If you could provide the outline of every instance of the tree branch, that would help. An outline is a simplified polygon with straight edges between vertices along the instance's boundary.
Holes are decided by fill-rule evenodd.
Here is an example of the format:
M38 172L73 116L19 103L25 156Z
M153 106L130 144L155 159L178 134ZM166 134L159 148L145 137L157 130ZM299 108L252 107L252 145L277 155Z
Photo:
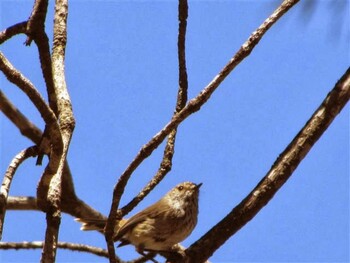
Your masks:
M65 202L63 197L62 204L62 212L66 213L74 217L79 218L91 218L103 220L107 220L107 218L87 205L79 199L75 197ZM37 205L37 201L35 197L9 196L7 200L6 209L9 210L32 210L41 211Z
M174 153L174 149L177 130L176 126L169 134L166 146L164 150L163 158L159 168L156 174L148 184L143 188L141 192L124 207L116 211L117 217L115 217L111 212L108 219L105 232L107 245L110 257L110 262L114 262L113 259L115 252L112 238L118 217L120 219L128 213L140 203L143 199L146 196L153 190L172 168L172 160ZM179 24L178 43L179 78L179 85L176 106L174 113L175 114L181 111L185 107L187 100L187 95L188 85L186 65L185 49L186 29L187 25L188 9L187 0L179 0L178 13ZM123 183L122 189L124 189L128 179ZM113 210L114 204L112 205L111 211ZM113 203L115 199L113 198ZM117 184L116 188L118 188Z
M92 246L67 242L58 242L57 247L61 249L67 249L73 251L84 252L93 254L97 256L104 257L108 258L108 254L107 250L100 248ZM17 250L22 249L40 249L44 246L44 242L38 241L34 241L32 242L0 242L0 249L6 250L13 249ZM130 261L119 261L122 263L142 263L147 262L148 258L146 257L141 257L137 259Z
M100 248L82 244L78 244L66 242L58 242L57 245L58 248L72 250L72 251L85 252L93 254L97 256L106 257L108 257L108 254L106 250ZM38 241L35 241L31 242L0 242L0 249L13 249L17 250L22 249L39 249L43 248L44 242Z
M28 138L34 142L36 144L38 144L40 140L41 136L42 133L40 129L38 128L31 122L12 104L1 90L0 91L0 111L2 111L8 119L10 119L15 125L18 128L22 135Z
M102 214L95 210L85 203L78 198L75 193L74 186L71 173L67 162L63 172L62 195L62 207L63 211L75 217L82 218L86 218L107 219ZM41 130L32 123L12 104L0 90L0 110L4 113L6 117L10 119L20 131L22 134L31 140L36 144L39 144L42 134ZM13 203L10 209L16 209L14 206L18 203ZM51 149L45 149L45 152L49 152ZM21 206L21 203L17 204Z
M26 33L27 21L23 21L25 22L21 22L9 27L6 29L0 32L0 44L4 43L6 41L16 35Z
M6 171L1 188L0 189L0 241L2 237L3 226L6 211L6 207L8 195L13 177L17 169L23 161L30 157L37 155L37 148L38 147L34 146L26 149L17 154L13 159L10 164Z
M45 122L49 124L56 123L57 127L57 120L54 114L48 106L38 91L30 81L26 78L16 69L13 66L5 57L1 51L0 53L0 69L4 74L9 81L19 87L29 98L36 107L40 113Z
M32 40L36 38L42 31L43 30L47 12L48 2L47 0L35 0L35 2L29 19L27 25L27 34L28 36L25 42L25 43L28 47L31 44Z
M36 107L40 113L46 124L48 126L50 137L52 141L53 149L52 153L59 155L62 150L62 140L57 120L54 114L32 83L26 78L16 69L13 66L5 57L0 51L0 70L4 73L8 80L17 86L29 97L32 102ZM48 168L47 166L48 171L56 171L55 167L58 163L50 162Z
M174 113L175 114L179 112L186 105L188 85L186 64L185 49L186 29L187 23L188 9L187 0L179 0L179 16L178 14L179 21L178 46L179 77L179 86L177 98L176 107ZM175 141L177 132L175 128L168 136L167 143L164 152L162 161L158 170L156 174L148 184L143 188L141 192L126 205L120 209L123 216L124 216L137 206L138 203L144 199L165 176L172 168L172 160L174 152Z
M28 23L28 30L29 34L25 44L29 45L33 38L38 49L41 69L43 77L45 81L48 97L49 105L52 110L57 117L58 115L57 101L54 87L52 71L52 64L50 51L49 40L47 35L45 31L45 22L47 10L48 0L37 0L31 16ZM50 144L49 132L46 126L44 132L39 145L39 155L37 161L37 165L41 165L43 157L45 153L46 144Z
M131 175L140 164L160 145L167 135L171 133L171 131L179 126L179 124L192 114L200 110L200 109L208 100L212 94L226 77L230 74L233 69L249 55L262 38L263 36L274 23L293 6L300 0L285 0L273 13L270 17L266 19L260 27L255 31L251 35L229 62L209 84L194 98L189 101L184 108L173 116L170 122L163 127L151 140L140 149L136 156L119 178L113 192L113 199L109 216L107 227L112 230L113 223L121 219L122 215L118 209L120 199L124 191L126 185Z
M179 75L179 88L178 92L176 108L175 113L180 112L185 106L187 102L188 80L187 76L186 61L186 50L185 46L186 40L187 20L188 16L188 5L187 0L179 0L178 11L179 28L178 37L178 53Z
M41 68L44 80L46 85L48 96L49 105L51 109L52 109L56 116L58 116L57 102L56 97L53 80L52 69L52 64L50 51L49 40L45 31L45 23L47 11L48 4L48 0L36 0L30 17L28 22L27 31L28 36L25 44L30 45L32 40L34 40L38 48L39 55ZM37 161L37 165L41 165L44 154L48 154L45 150L50 143L49 132L46 126L44 132L39 144L39 155Z
M188 248L186 251L187 258L177 262L202 262L209 258L219 247L247 223L272 199L274 195L282 186L286 182L303 159L317 141L326 130L334 119L350 99L350 67L345 73L302 129L277 159L270 170L250 194L225 217L202 237Z
M31 197L15 196L9 196L7 199L6 210L32 210L41 211L37 205L35 197Z
M67 0L56 0L54 20L54 31L53 44L52 61L53 83L57 101L58 117L60 125L60 131L62 135L63 149L62 153L57 160L59 164L55 174L51 177L49 173L44 173L40 181L37 192L38 204L47 208L47 227L45 237L45 244L43 248L41 262L55 262L56 250L61 214L62 175L71 138L75 125L75 120L73 115L71 101L67 89L65 78L64 66L66 42L67 38L67 24L68 4Z

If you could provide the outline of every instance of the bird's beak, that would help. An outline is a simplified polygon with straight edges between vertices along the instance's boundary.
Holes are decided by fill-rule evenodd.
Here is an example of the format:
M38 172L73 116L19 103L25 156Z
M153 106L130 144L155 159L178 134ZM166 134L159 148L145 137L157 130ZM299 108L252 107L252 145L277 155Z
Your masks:
M200 183L196 185L196 189L198 190L202 185L204 183Z

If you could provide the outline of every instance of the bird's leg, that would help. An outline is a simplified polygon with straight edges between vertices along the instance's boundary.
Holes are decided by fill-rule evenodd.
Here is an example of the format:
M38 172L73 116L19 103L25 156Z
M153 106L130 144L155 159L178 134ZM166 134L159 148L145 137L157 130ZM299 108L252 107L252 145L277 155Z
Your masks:
M155 257L157 253L153 251L150 251L146 254L144 251L143 247L141 246L137 247L136 250L137 252L148 260L150 260L155 263L160 263L153 258Z

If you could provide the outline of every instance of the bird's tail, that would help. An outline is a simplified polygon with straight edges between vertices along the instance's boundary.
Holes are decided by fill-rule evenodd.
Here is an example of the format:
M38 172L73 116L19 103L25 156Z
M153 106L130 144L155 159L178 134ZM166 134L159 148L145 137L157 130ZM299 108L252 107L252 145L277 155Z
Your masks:
M93 219L81 218L77 218L74 220L82 224L80 230L85 231L89 231L94 230L98 231L103 232L106 224L106 220L104 219Z
M104 229L107 221L106 219L95 219L81 218L77 218L74 220L82 224L80 230L85 231L89 231L93 230L98 231L102 233L104 233ZM116 225L114 229L114 236L117 234L119 229L126 223L127 219L121 219Z

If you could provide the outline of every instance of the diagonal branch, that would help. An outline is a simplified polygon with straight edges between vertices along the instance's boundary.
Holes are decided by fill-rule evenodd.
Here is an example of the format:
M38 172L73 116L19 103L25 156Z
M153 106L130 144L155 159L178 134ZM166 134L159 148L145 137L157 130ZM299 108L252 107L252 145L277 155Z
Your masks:
M62 207L63 211L75 217L82 218L86 218L107 219L102 214L95 210L85 203L78 198L75 193L72 176L67 162L63 172L62 193ZM28 120L6 97L0 90L0 110L4 113L6 117L12 121L22 134L28 138L36 144L38 144L42 135L41 130ZM11 209L16 209L15 206L25 206L24 201L23 199L21 203L11 202L11 197L9 197L8 204L11 203ZM31 199L26 201L31 202L29 203L35 202L35 207L39 209L36 204L36 198L34 201ZM45 152L49 152L48 148Z
M40 63L44 80L47 88L49 105L57 117L58 112L57 107L53 81L49 40L45 31L45 23L47 12L48 4L48 0L35 0L31 15L28 20L27 27L27 38L25 43L28 47L34 39L38 48L39 54ZM38 144L39 148L39 155L37 161L37 165L41 165L44 153L48 153L44 151L50 143L50 134L46 125L43 136Z
M185 48L186 31L188 12L188 5L187 0L179 0L178 11L179 26L178 41L178 50L179 72L179 85L176 106L174 113L175 114L181 111L185 107L187 100L187 95L188 85L186 65ZM153 190L155 186L159 184L172 168L172 160L174 153L174 149L177 130L176 126L169 134L166 146L164 150L163 158L159 168L156 174L152 179L142 190L142 191L125 206L117 211L118 219L124 216L129 212ZM107 222L106 231L106 239L111 263L113 259L115 252L112 238L117 217L110 216Z
M27 21L23 21L25 22L21 22L9 27L6 29L0 32L0 44L4 43L6 41L16 35L26 33Z
M32 102L36 107L40 113L46 124L48 128L53 147L53 153L59 155L60 152L62 152L62 140L59 128L56 117L32 83L26 78L16 69L12 65L0 51L0 70L4 73L8 80L17 86L29 97ZM54 162L50 162L48 168L47 166L48 171L56 171L55 166L58 164Z
M36 156L37 154L37 148L38 147L34 146L26 149L17 154L13 159L10 164L6 171L0 190L0 239L1 241L6 209L6 205L11 183L14 175L17 169L23 161L30 157Z
M179 22L178 45L179 76L179 86L177 98L176 108L173 114L177 113L186 106L188 85L186 64L185 49L186 30L187 24L188 11L188 7L187 0L179 0ZM120 209L123 216L130 212L141 201L142 201L145 196L154 189L154 188L165 176L171 169L172 165L172 160L174 152L175 141L176 137L176 127L168 136L167 144L166 145L163 156L163 159L158 170L156 174L152 179L133 200L126 205Z
M200 109L208 100L212 94L226 77L231 73L233 69L249 55L262 38L269 28L293 6L300 0L285 0L273 13L270 17L268 17L258 29L252 33L252 34L228 63L210 83L194 98L189 101L184 108L173 116L170 122L163 127L150 141L141 148L134 159L122 174L114 188L113 195L113 199L109 216L110 228L116 220L121 218L121 213L117 211L121 197L123 193L128 180L137 167L160 145L167 135L171 133L171 131L179 126L179 124L192 114L200 110Z
M0 69L4 74L9 81L19 87L29 98L36 107L40 113L42 117L46 123L51 124L57 123L57 120L54 114L48 106L38 91L31 82L18 71L7 59L0 51Z
M40 141L41 135L42 133L40 129L38 128L31 122L12 104L1 90L0 91L0 111L2 111L8 119L10 119L15 125L18 128L22 135L28 138L34 142L36 144Z
M47 13L48 1L46 0L36 0L30 17L28 21L27 30L27 34L28 36L25 44L29 46L31 43L33 39L36 44L38 49L41 68L44 80L46 85L48 96L49 105L51 109L52 109L56 116L58 116L58 112L57 103L53 80L50 49L48 36L45 31L45 22ZM39 155L37 161L37 165L41 165L44 153L48 154L45 150L50 143L50 138L47 126L45 128L43 135L38 145L39 147Z
M189 247L186 251L187 258L178 262L202 262L209 258L219 247L247 223L272 199L274 195L283 185L289 178L313 146L350 99L350 67L345 73L302 129L276 160L271 169L250 194L239 204L223 219L196 242Z

